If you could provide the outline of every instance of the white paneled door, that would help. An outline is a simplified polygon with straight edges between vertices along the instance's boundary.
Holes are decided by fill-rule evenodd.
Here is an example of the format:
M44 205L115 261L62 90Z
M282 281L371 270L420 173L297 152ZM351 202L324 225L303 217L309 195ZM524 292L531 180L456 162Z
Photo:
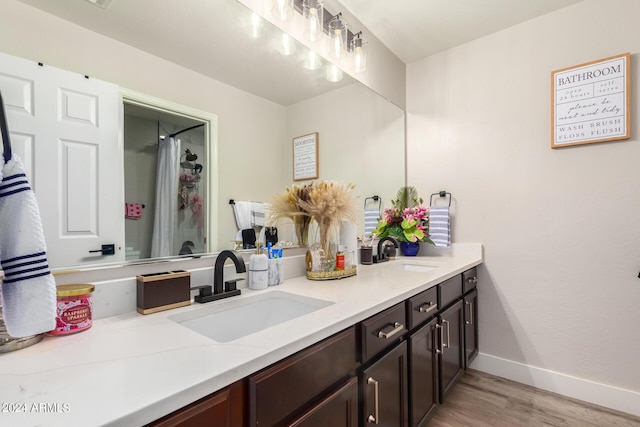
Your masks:
M119 93L116 85L8 55L0 54L0 89L4 98L13 150L22 160L39 204L47 246L50 266L54 268L96 263L124 261L124 240L123 153L118 140L120 107ZM106 255L101 252L103 245L114 245L114 255Z

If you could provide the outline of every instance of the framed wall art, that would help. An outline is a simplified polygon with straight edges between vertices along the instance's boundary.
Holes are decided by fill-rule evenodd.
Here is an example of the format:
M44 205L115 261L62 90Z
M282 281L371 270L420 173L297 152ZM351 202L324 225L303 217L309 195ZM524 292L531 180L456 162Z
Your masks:
M293 179L296 181L301 180L314 179L318 178L318 132L293 138Z
M626 139L630 139L630 52L615 56L555 71L551 73L552 125L552 148Z

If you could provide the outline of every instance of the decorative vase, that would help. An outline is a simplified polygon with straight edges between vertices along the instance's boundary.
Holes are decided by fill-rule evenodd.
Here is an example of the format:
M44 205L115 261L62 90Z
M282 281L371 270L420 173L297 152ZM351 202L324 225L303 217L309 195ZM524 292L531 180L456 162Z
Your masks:
M400 242L400 247L401 251L404 256L416 256L418 253L420 248L419 243L420 242Z

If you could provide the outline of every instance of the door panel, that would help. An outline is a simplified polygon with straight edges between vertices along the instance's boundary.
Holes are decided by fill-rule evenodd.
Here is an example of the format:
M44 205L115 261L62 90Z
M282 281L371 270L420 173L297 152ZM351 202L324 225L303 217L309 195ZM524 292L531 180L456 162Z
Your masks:
M7 108L7 117L14 151L22 160L39 205L47 247L48 263L53 267L71 266L83 263L96 263L124 261L123 155L119 140L120 104L118 89L115 85L6 54L0 54L0 86ZM115 256L105 256L88 251L102 248L102 244L115 244L116 252Z

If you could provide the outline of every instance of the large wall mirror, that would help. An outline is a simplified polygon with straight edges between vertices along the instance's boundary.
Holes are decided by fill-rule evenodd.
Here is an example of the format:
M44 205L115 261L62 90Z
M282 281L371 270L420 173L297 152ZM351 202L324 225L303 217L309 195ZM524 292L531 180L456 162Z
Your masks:
M311 71L304 68L305 47L297 44L298 52L285 57L280 46L282 32L265 21L261 38L252 38L247 31L252 12L236 0L185 3L167 0L149 2L113 1L105 11L85 0L19 0L23 4L64 19L50 22L58 28L69 25L69 33L77 31L70 26L78 25L183 67L170 76L159 71L162 81L146 84L144 77L128 75L116 65L107 65L108 72L93 71L97 78L159 98L163 96L216 117L216 127L206 127L216 137L210 139L203 133L184 134L180 155L187 174L194 176L196 163L203 167L196 191L209 204L201 211L206 219L198 220L196 211L189 209L187 223L205 228L188 230L175 249L177 257L184 241L193 243L194 253L205 254L231 248L238 231L229 199L267 202L274 195L293 183L292 138L315 132L319 135L319 179L354 182L363 220L358 226L359 234L363 233L365 201L379 195L381 202L374 207L387 208L396 191L405 181L404 111L345 74L340 82L329 82L323 69ZM131 141L125 142L123 176L114 181L125 188L122 203L143 203L148 210L156 203L150 195L154 173L150 165L156 160L141 159L155 156L159 133L170 133L202 123L198 118L173 118L128 105L123 108L129 117L129 124L121 130L130 136ZM150 243L147 237L133 245L130 238L121 250L129 249L128 262L140 262L151 258ZM147 222L124 224L129 236L150 234L152 214L145 212ZM83 74L85 69L77 69L77 57L53 65ZM55 270L78 266L52 263ZM201 78L207 79L201 90L193 89ZM144 190L136 174L145 175ZM186 149L198 160L186 160ZM206 146L211 139L216 141L217 147ZM282 240L290 240L293 236L279 235ZM66 54L61 46L58 57ZM14 49L11 53L20 55L21 51ZM205 157L210 163L198 162Z

